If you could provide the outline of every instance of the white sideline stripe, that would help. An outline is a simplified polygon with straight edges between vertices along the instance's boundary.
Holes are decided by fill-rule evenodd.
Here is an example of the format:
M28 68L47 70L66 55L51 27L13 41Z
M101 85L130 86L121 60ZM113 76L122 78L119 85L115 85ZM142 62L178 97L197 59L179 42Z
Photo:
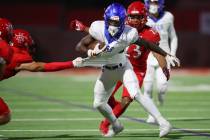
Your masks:
M198 84L200 85L185 86L175 85L169 86L168 90L171 91L173 91L178 92L176 91L183 92L193 92L208 91L206 92L210 91L210 85L204 84Z
M16 112L84 112L82 111L88 112L92 112L92 110L84 109L15 109L11 111ZM203 109L197 108L199 109L186 109L188 110L184 109L164 109L160 111L173 112L177 112L175 111L183 112L181 111L186 112L205 112L203 111L209 112L210 110L208 109ZM127 111L132 112L137 112L138 110L138 112L141 110L136 108L135 110L134 108L132 109L129 108Z
M101 120L104 118L67 118L69 119L63 118L52 118L38 119L34 119L28 118L22 119L23 118L19 119L12 119L13 122L24 122L29 121L27 122L46 121L90 121ZM193 120L191 119L195 120L210 119L210 118L200 117L182 117L176 118L172 117L170 118L166 118L171 121L182 120ZM120 118L120 120L128 120L130 119L124 118ZM148 118L135 118L138 119L142 119L146 120Z
M20 130L12 129L10 130L0 130L0 132L99 132L99 130L97 129L76 129L60 130ZM132 132L147 131L159 131L159 129L125 129L124 131L128 132ZM210 131L210 129L173 129L173 131L185 130L192 131Z

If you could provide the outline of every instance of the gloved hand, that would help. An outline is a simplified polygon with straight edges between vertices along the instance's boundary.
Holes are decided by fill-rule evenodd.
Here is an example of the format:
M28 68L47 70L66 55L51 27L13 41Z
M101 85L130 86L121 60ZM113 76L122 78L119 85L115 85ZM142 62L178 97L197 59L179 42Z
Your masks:
M98 55L103 52L106 48L106 46L105 46L101 48L100 49L101 44L99 43L97 43L92 51L92 49L90 49L87 51L87 55L90 57L94 57Z
M167 79L167 82L170 78L170 72L168 68L167 67L163 67L165 68L162 68L162 70Z
M169 55L166 55L165 59L166 59L167 64L167 68L170 68L170 65L174 66L172 67L178 66L176 67L180 67L180 61L177 57Z
M76 67L82 67L83 65L83 60L84 62L83 58L79 57L78 57L72 61L72 62L75 68Z
M70 27L71 29L79 31L85 31L86 26L81 22L78 20L73 20L72 22L71 20Z

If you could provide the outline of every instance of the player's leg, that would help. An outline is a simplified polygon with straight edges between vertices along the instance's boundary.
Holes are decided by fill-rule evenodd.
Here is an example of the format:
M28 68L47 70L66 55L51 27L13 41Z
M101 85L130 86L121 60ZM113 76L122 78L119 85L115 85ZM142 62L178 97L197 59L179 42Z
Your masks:
M119 81L119 83L118 81L113 92L112 93L112 94L109 99L108 102L108 103L112 109L116 107L119 108L117 107L122 105L121 104L120 102L116 100L114 96L118 89L121 87L122 83L122 82ZM110 122L109 123L108 119L105 118L103 121L101 121L99 128L102 134L104 134L104 135L108 133ZM113 112L115 115L117 117L114 111L113 109Z
M112 124L113 130L115 133L113 134L116 134L123 130L123 127L117 119L115 115L113 113L111 108L107 103L110 96L115 86L116 81L117 82L113 76L114 73L115 75L114 71L108 70L104 70L100 77L96 82L94 90L94 108L97 108L100 113L106 118L107 118L110 123Z
M152 98L153 84L155 76L155 66L151 65L148 64L147 67L146 75L145 76L143 85L144 87L144 94L148 95L151 99Z
M163 73L161 68L159 66L156 71L157 88L158 92L158 101L159 105L163 105L164 103L165 94L167 91L168 87L168 83L167 79Z
M127 89L130 95L130 97L136 101L143 106L145 110L153 116L157 121L160 126L160 132L159 136L161 137L166 135L170 132L171 126L169 122L163 118L161 114L153 102L149 97L142 94L139 88L138 81L134 72L130 67L126 68L123 77L123 83Z
M1 125L5 124L9 122L11 118L10 109L9 108L2 98L0 98L0 125Z

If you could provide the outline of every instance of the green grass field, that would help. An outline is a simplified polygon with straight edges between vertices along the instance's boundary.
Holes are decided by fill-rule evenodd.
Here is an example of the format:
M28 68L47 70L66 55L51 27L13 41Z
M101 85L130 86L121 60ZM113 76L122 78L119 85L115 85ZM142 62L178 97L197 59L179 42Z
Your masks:
M92 110L93 94L92 92L96 77L93 75L69 75L63 76L40 73L23 76L17 76L1 82L0 85L0 96L4 98L9 105L12 111L12 121L8 124L0 127L0 140L67 140L71 139L90 140L96 140L107 139L102 137L99 132L98 127L102 117L97 111ZM210 75L200 76L196 76L190 75L186 76L180 75L173 75L170 84L166 99L165 106L160 108L162 113L173 125L174 129L167 137L162 139L169 140L205 140L210 139ZM158 136L159 132L158 127L150 124L146 124L144 120L146 119L147 115L143 109L137 103L133 103L129 108L121 119L121 122L124 124L125 130L114 138L107 138L109 139L126 140L150 140L159 139ZM117 95L118 100L120 96L120 92L119 91Z

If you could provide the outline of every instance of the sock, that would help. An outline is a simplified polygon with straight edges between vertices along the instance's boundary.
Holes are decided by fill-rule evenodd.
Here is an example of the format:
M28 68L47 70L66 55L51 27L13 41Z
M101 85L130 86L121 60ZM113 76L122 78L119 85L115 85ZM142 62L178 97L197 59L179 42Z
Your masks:
M126 109L125 107L124 109L119 101L118 104L115 105L113 109L113 112L114 114L117 118L123 114ZM110 125L110 121L109 123L108 119L104 119L103 121L103 125L108 126Z
M111 124L115 122L117 118L116 117L112 111L111 107L106 103L103 104L98 107L97 108L104 117L108 119L108 120Z

